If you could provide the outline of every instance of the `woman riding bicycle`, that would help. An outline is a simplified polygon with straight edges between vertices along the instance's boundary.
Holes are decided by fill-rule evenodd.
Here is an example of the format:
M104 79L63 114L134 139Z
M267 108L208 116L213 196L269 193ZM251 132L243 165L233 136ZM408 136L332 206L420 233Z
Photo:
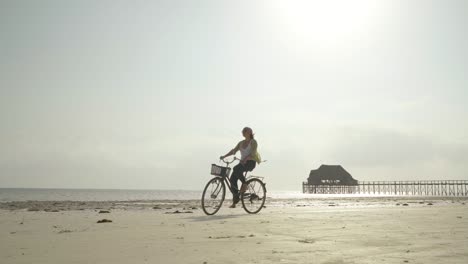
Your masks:
M242 183L240 193L246 192L247 186L245 182L244 172L251 171L256 167L256 163L260 163L261 161L260 156L257 150L258 145L254 137L252 129L248 127L246 127L242 130L242 134L245 139L241 141L230 151L225 155L220 157L221 160L231 155L235 155L239 150L241 153L240 163L233 168L233 172L230 178L230 182L233 193L233 203L229 208L235 208L236 204L240 201L239 192L237 182L239 179Z

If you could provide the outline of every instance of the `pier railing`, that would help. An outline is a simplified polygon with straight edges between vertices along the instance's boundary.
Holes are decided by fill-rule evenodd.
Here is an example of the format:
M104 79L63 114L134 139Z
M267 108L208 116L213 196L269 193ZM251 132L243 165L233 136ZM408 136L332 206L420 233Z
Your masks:
M331 184L327 185L322 184L318 185L310 184L307 182L303 182L303 193L330 194L373 194L396 195L406 195L429 196L468 196L468 180L429 180L427 181L360 181L355 185L335 185Z

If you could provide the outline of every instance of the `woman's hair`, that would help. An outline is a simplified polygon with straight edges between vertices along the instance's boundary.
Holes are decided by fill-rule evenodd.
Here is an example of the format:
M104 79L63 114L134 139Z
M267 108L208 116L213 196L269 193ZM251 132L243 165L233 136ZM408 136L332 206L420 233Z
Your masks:
M253 131L250 127L246 127L242 130L244 131L248 131L250 134L250 139L254 139L254 135Z

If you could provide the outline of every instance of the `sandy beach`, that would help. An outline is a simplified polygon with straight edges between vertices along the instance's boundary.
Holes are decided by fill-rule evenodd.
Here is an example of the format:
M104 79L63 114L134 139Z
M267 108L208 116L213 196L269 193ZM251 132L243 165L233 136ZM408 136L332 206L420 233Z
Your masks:
M106 202L18 202L2 203L0 213L0 263L216 263L468 263L468 206L463 199L349 198L347 199L269 200L263 211L256 215L247 215L241 207L234 209L223 207L216 216L205 216L196 201ZM103 219L110 219L110 223L96 223Z

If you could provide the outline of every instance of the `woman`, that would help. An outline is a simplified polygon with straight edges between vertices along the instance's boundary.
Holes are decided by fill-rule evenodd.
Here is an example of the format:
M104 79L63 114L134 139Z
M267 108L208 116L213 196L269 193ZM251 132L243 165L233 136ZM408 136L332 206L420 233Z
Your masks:
M246 138L237 144L235 148L230 151L225 155L220 157L221 160L229 156L234 155L239 151L241 152L241 156L239 164L233 168L233 172L230 178L231 187L233 192L233 204L229 207L234 209L236 205L240 200L238 187L237 182L239 179L242 183L240 193L245 192L247 186L245 183L245 179L244 172L251 171L256 167L256 163L260 163L261 161L260 156L257 150L258 145L254 137L252 129L246 126L242 131L242 135Z

